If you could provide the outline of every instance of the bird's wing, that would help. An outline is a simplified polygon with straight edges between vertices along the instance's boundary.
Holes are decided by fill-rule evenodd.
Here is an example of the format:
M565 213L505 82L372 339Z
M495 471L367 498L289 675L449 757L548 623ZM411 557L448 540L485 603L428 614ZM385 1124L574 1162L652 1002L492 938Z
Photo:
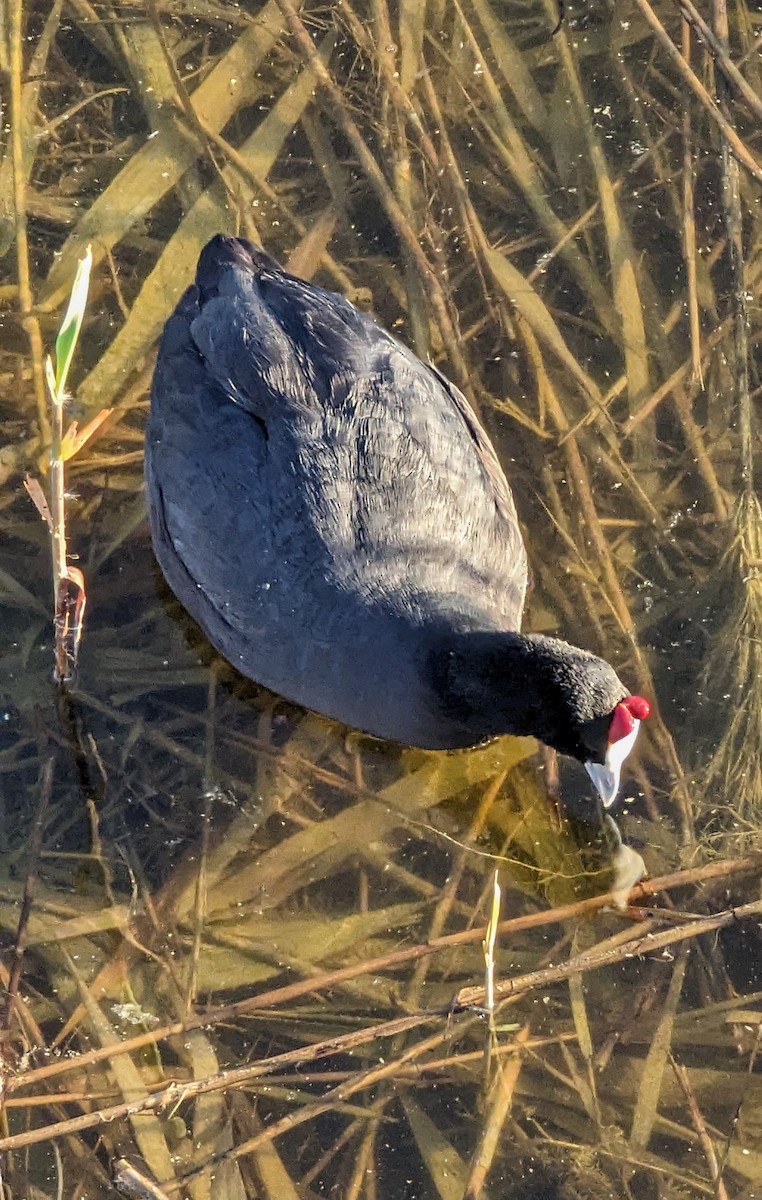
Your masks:
M519 524L512 494L503 470L490 440L469 403L463 395L433 364L429 364L429 369L439 382L463 421L473 442L481 467L490 483L498 511L510 524Z
M265 433L269 488L282 486L303 511L287 524L310 547L309 565L294 544L293 567L333 580L338 587L392 598L395 602L427 609L434 597L500 623L519 624L526 585L526 557L511 493L490 441L460 391L343 298L283 272L268 257L232 239L216 239L202 254L196 288L186 307L186 325L197 361L213 390L253 416ZM246 548L238 543L236 570L242 571ZM263 488L264 481L251 477L251 489ZM252 554L262 552L261 536L252 547ZM245 454L244 445L234 451L239 462Z
M452 385L385 334L377 341L371 367L347 383L341 373L336 376L332 403L320 424L304 422L304 429L314 429L314 442L305 455L304 472L318 462L325 511L345 514L345 527L335 526L339 551L334 557L348 563L362 563L363 578L385 583L397 595L409 595L412 607L420 596L424 607L440 604L442 613L459 611L481 626L518 627L522 614L527 572L525 551L511 492L491 444L464 397ZM342 439L323 435L325 425L351 432ZM354 494L349 496L344 481L354 481Z

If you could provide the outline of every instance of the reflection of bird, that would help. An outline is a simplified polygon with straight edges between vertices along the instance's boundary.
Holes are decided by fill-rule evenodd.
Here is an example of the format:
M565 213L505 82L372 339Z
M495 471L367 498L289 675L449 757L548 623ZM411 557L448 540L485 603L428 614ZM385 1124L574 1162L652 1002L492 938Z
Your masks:
M556 639L519 632L527 578L526 559L511 492L489 441L461 394L444 378L342 298L286 274L268 255L243 240L217 236L201 252L195 285L186 292L164 330L154 378L146 448L146 473L154 550L169 584L218 649L241 672L285 697L375 735L426 748L461 748L503 733L532 735L585 762L605 803L615 799L620 768L649 705L628 692L605 661Z

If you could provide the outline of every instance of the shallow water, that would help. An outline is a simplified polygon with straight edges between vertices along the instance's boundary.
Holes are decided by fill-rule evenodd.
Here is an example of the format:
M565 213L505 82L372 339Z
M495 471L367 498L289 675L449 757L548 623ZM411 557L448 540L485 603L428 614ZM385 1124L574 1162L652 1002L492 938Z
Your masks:
M338 91L318 91L275 4L253 10L209 4L107 13L30 6L25 16L26 214L31 295L44 346L52 348L78 257L90 242L96 261L66 416L84 425L103 406L115 411L67 468L69 554L87 578L88 607L76 681L66 690L54 686L49 536L21 483L26 471L47 482L37 431L34 378L13 203L7 108L1 186L0 373L4 489L0 503L0 893L6 1077L3 1178L9 1197L99 1198L121 1193L205 1197L506 1197L527 1200L724 1196L748 1200L762 1193L760 1014L758 662L762 623L753 517L731 518L742 484L740 352L729 318L735 284L727 262L720 152L704 106L689 95L636 6L596 11L570 4L555 36L550 13L518 4L379 3L353 9L336 3L307 14ZM166 589L152 557L142 495L142 439L154 341L206 238L219 229L258 237L292 269L349 295L469 389L507 469L527 536L534 580L525 624L604 652L630 686L659 701L610 820L595 806L584 771L513 738L455 756L423 754L361 738L258 689L220 661ZM740 191L747 290L758 294L759 186L744 168ZM491 981L482 944L497 871L502 893ZM759 19L742 8L732 15L733 60L750 48ZM688 136L697 252L686 233L682 135ZM696 262L700 378L691 359L689 262ZM753 299L745 316L753 395L760 311ZM731 122L753 149L747 109L734 102ZM681 38L674 12L658 9L670 37ZM204 128L187 125L191 94ZM645 871L657 883L642 889L626 893ZM726 553L740 531L744 557ZM754 54L743 69L758 87Z

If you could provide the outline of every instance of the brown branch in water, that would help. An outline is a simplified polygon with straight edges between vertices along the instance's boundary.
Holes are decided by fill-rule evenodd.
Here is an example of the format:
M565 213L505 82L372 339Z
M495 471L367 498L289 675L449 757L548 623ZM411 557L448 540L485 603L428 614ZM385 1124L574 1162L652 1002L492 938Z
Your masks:
M260 1062L181 1083L171 1083L154 1094L65 1120L0 1139L0 1152L18 1148L74 1133L106 1123L144 1113L161 1111L169 1106L173 1107L197 1096L246 1085L274 1070L349 1052L380 1037L387 1038L441 1019L441 1014L421 1013L394 1019L366 1029L357 1030L307 1046L300 1046ZM119 1047L109 1046L107 1057L112 1057Z
M129 1053L197 1028L204 1028L295 1001L303 996L331 988L364 974L376 974L437 954L482 941L487 930L482 926L447 935L413 946L287 985L238 1001L205 1010L186 1022L177 1022L127 1039L118 1046L101 1047L77 1056L45 1064L10 1079L7 1085L9 1093L73 1070L80 1070L117 1055ZM729 860L717 861L641 882L631 890L629 904L636 905L651 897L676 888L719 881L762 873L762 853ZM498 927L498 936L504 939L532 929L592 916L616 903L616 897L609 892L552 909L503 920ZM630 908L623 913L626 918L638 920L643 919L643 910ZM673 921L673 915L668 911L650 910L661 919Z
M601 950L596 949L565 962L498 983L495 987L495 998L511 1002L519 993L570 978L587 970L598 969L615 961L651 953L656 950L679 944L704 933L713 932L749 918L762 916L762 901L758 901L695 920L677 927L656 932L649 931L644 938L636 937L612 950L605 947ZM462 988L455 998L455 1010L465 1010L483 1005L484 987Z
M451 1020L454 1013L463 1013L484 1003L484 987L461 989L450 1006L404 1016L284 1052L244 1067L222 1071L194 1080L170 1084L153 1094L0 1139L0 1152L17 1149L148 1112L157 1112L201 1095L244 1086L277 1070L351 1052L381 1038L386 1039L432 1023ZM546 987L590 970L612 965L635 956L647 955L762 914L762 901L755 902L702 918L697 918L659 932L649 931L644 937L636 936L622 944L588 952L561 963L503 981L494 986L496 999L512 1002L521 995L537 987ZM370 1069L375 1083L397 1062ZM105 1057L111 1057L121 1048L110 1046ZM421 1042L408 1053L414 1056L421 1050ZM342 1088L342 1096L334 1095L334 1101L351 1093ZM312 979L309 990L313 990L316 982Z
M438 1049L442 1043L462 1034L462 1027L458 1028L453 1024L391 1057L386 1056L371 1067L352 1073L341 1083L313 1102L287 1114L264 1128L252 1137L190 1172L169 1186L168 1191L176 1191L181 1187L219 1168L223 1162L236 1161L243 1156L252 1153L280 1136L336 1107L359 1093L395 1077L398 1071L406 1065L416 1063L432 1049Z

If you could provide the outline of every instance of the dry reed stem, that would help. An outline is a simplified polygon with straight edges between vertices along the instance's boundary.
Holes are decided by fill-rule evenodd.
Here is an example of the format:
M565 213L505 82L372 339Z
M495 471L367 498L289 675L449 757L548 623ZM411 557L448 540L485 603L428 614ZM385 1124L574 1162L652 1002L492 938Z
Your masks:
M655 697L656 691L650 669L637 641L636 631L597 512L589 479L575 437L569 437L564 443L569 473L579 500L585 522L601 566L607 593L622 630L627 636L635 657L640 688ZM689 844L693 838L693 823L691 798L685 783L684 772L671 735L661 717L658 707L655 703L652 715L652 736L662 750L675 780L675 788L681 816L681 833L684 844ZM568 433L568 422L554 396L551 411L559 433Z
M21 1032L26 1050L32 1054L39 1051L44 1054L47 1049L47 1041L40 1027L35 1019L29 1003L17 990L14 1003L14 1015L18 1028ZM6 1060L0 1067L0 1082L2 1086L2 1104L0 1104L0 1116L4 1124L6 1120L3 1110L9 1099L6 1089L6 1085L13 1076ZM10 985L10 972L4 964L0 962L0 985L8 992Z
M452 1006L397 1018L281 1053L248 1066L228 1070L181 1084L171 1083L154 1094L133 1102L127 1102L0 1139L0 1152L24 1147L117 1120L160 1111L203 1094L244 1086L279 1069L353 1051L376 1040L390 1038L434 1022L450 1020L453 1013L466 1013L484 1003L484 987L463 988L455 997ZM691 921L684 925L633 939L614 950L592 951L562 963L499 982L495 988L496 1000L511 1003L527 991L568 979L573 975L602 968L635 956L647 955L762 914L762 900ZM372 1068L348 1086L344 1085L330 1093L331 1105L356 1091L393 1073L397 1062ZM417 1057L429 1043L425 1042L416 1045L403 1055L404 1060ZM292 1128L296 1121L291 1118L283 1128ZM325 1100L313 1107L323 1112ZM245 1152L254 1147L249 1142Z
M738 164L730 154L727 142L723 142L723 200L732 282L732 370L735 406L738 414L740 477L741 492L734 512L735 538L723 566L731 570L736 594L707 665L707 676L724 681L721 691L731 700L733 707L728 726L708 766L705 779L709 788L719 786L733 799L736 816L752 830L757 824L757 813L762 802L762 771L758 751L762 729L762 572L758 564L762 564L762 507L754 489L754 465L752 415L749 378L748 287L744 258L744 233ZM725 48L729 43L728 18L724 0L714 0L713 18L717 37ZM726 87L718 80L720 109L729 112Z
M172 1158L162 1125L153 1111L144 1112L138 1107L129 1117L132 1134L143 1158L151 1170L163 1184L175 1178ZM112 1048L118 1045L118 1035L102 1007L92 998L76 964L66 949L61 947L62 955L87 1010L89 1027L96 1040L102 1045ZM123 1097L129 1096L128 1104L133 1105L148 1101L152 1096L145 1077L131 1057L119 1056L111 1062L110 1069Z
M491 810L505 781L506 772L498 774L486 788L474 813L464 837L465 846L455 857L431 918L426 941L431 944L441 937L453 907L462 878L470 859L470 846L476 842L483 830ZM405 991L405 1002L407 1009L420 1006L422 988L428 971L430 957L418 960Z
M620 437L635 429L652 414L670 390L674 383L685 378L692 366L692 357L689 357L682 365L674 370L667 382L659 387L637 412L628 417L620 428ZM666 335L671 334L683 314L683 306L680 299L673 304L667 317L664 321L662 332ZM602 399L602 406L606 411L623 391L626 384L626 375L621 375ZM570 429L565 436L569 436L578 430L597 423L603 412L593 409L584 414ZM702 358L702 369L710 363L711 358L709 351L716 346L721 337L718 327L704 341L704 350ZM725 240L717 241L704 261L704 265L707 271L715 265L720 258L725 248Z
M213 142L202 119L196 109L179 73L174 59L167 44L160 14L155 0L146 0L148 11L161 53L165 62L178 106L184 115L189 127L197 134L202 150L233 205L235 205L235 198L215 157L212 148Z
M423 73L422 84L427 104L435 123L443 162L443 173L451 189L460 213L460 222L470 242L486 305L490 304L490 293L485 281L485 274L489 272L489 260L491 248L471 198L449 138L446 124L429 71Z
M508 34L505 21L496 19L486 0L470 0L470 6L475 13L493 53L496 66L528 122L540 133L546 133L548 114L545 99L535 82L523 55ZM470 40L476 39L457 0L455 0L455 9Z
M43 765L39 780L37 810L30 840L29 857L20 907L18 924L13 946L13 957L5 989L6 995L0 1033L7 1035L11 1029L17 1000L27 942L29 918L34 900L39 869L39 862L52 788L54 761L52 757L47 759Z
M354 1073L315 1102L289 1114L268 1126L255 1136L240 1144L218 1159L205 1164L184 1177L177 1186L206 1175L224 1161L235 1161L299 1126L339 1106L353 1096L394 1078L400 1068L416 1062L431 1050L440 1048L443 1044L461 1035L463 1030L453 1025L415 1043L389 1060L383 1060L377 1065ZM395 1026L401 1022L389 1022Z
M612 317L610 301L598 277L576 242L575 226L569 229L557 215L548 201L544 185L534 159L502 99L481 49L456 0L456 10L460 15L467 40L480 66L483 83L493 107L493 114L497 123L497 132L494 132L476 105L472 105L473 116L486 129L493 144L539 224L590 302L602 326L612 338L617 334L616 322ZM439 41L429 41L453 74L458 75L456 66ZM460 83L467 97L465 82Z
M726 522L729 515L727 502L710 456L706 448L702 432L695 419L691 402L683 387L677 381L672 390L672 400L680 418L688 447L693 454L699 472L704 482L713 507L715 517L721 523Z
M165 127L130 157L116 177L94 200L79 220L50 271L44 291L44 304L49 307L57 305L64 296L76 262L86 244L92 243L95 264L156 206L196 161L199 151L198 136L188 137L186 124L178 124L177 128ZM192 97L194 108L200 119L218 131L230 121L241 104L252 103L263 95L259 78L262 62L283 34L283 22L274 0L268 0L258 11L245 30L202 80ZM237 87L231 87L231 79L236 79Z
M690 946L684 944L678 951L663 1004L643 1066L636 1102L634 1108L628 1145L635 1151L639 1152L647 1149L654 1129L662 1090L662 1081L672 1042L674 1024L684 983Z
M369 1185L374 1176L374 1160L376 1153L376 1143L378 1132L378 1120L370 1119L363 1133L346 1193L346 1200L359 1200L362 1196L366 1200L370 1200ZM376 1101L373 1105L372 1110L374 1114L383 1110L383 1104Z
M332 114L339 122L391 222L401 237L427 286L448 355L455 371L457 382L469 399L473 399L469 369L459 349L459 341L440 282L428 261L405 215L390 189L359 128L348 110L343 93L333 79L318 53L297 12L289 0L276 0L306 61L310 64L318 81L333 102Z
M12 0L9 12L10 82L10 112L11 118L10 139L13 173L13 190L19 306L23 325L29 341L40 439L43 444L50 442L51 433L47 407L47 396L43 362L44 356L43 343L38 320L35 314L30 274L26 208L26 178L24 140L25 127L22 83L24 70L23 55L24 38L23 21L23 0Z
M716 1200L728 1200L728 1194L722 1179L722 1172L717 1157L714 1145L699 1107L693 1090L691 1086L689 1073L682 1064L678 1064L670 1051L669 1059L678 1082L686 1100L693 1125L706 1160L715 1195Z
M716 694L728 696L729 720L721 740L705 771L704 783L707 794L706 808L716 814L718 827L728 825L728 817L739 819L741 829L746 825L749 837L754 841L759 835L759 803L762 796L762 766L757 750L762 741L762 709L759 692L762 675L762 569L762 506L754 493L744 489L734 511L735 538L719 570L730 573L734 594L726 605L724 625L706 665L707 678ZM722 799L718 806L715 788Z
M754 495L753 464L753 441L749 375L748 314L747 283L744 256L744 233L738 165L729 152L732 147L727 137L722 143L723 197L732 279L731 305L733 314L733 345L734 355L733 370L740 439L739 445L742 489ZM726 0L713 0L714 20L718 35L725 47L729 46L729 33ZM718 97L719 109L726 114L730 109L724 86ZM747 519L753 519L753 507L747 511Z
M207 1009L185 1022L179 1021L133 1037L112 1048L89 1051L74 1058L52 1062L8 1079L6 1086L9 1092L97 1063L114 1054L128 1053L191 1030L233 1021L242 1016L287 1004L312 993L334 988L346 981L363 974L379 974L411 962L483 940L487 928L482 926L440 937L430 942L403 949L288 985L238 1001ZM762 854L754 854L732 860L716 861L638 883L630 892L629 903L635 905L647 898L676 888L729 880L762 873ZM616 896L610 892L583 900L501 921L497 935L506 940L526 931L591 916L616 904ZM632 909L620 914L631 919L643 919L642 910ZM659 920L674 920L670 912L660 910L650 915Z
M724 136L731 151L736 159L758 182L762 182L762 168L755 159L687 63L657 17L648 0L633 0L644 17L682 79L688 86Z
M750 85L729 57L727 43L723 34L717 37L690 0L676 0L684 18L695 30L697 35L728 82L745 102L758 121L762 120L762 100Z
M522 1051L530 1039L530 1026L525 1024L518 1032L514 1040L515 1051L507 1065L498 1064L492 1089L488 1101L488 1109L483 1119L479 1142L472 1157L463 1200L480 1200L484 1197L486 1180L495 1158L503 1130L512 1108L516 1088L523 1065Z
M472 1051L458 1052L453 1051L439 1059L430 1059L414 1066L401 1068L396 1077L398 1081L420 1081L421 1077L435 1074L447 1068L473 1066L478 1067L483 1059L483 1049L477 1049ZM517 1054L550 1047L557 1047L577 1040L577 1034L573 1031L568 1031L546 1038L530 1038L519 1045L516 1040L505 1040L494 1049L495 1059L511 1058ZM277 1076L269 1077L273 1083ZM290 1077L284 1076L284 1082Z
M578 1047L584 1064L584 1076L580 1072L574 1059L571 1045L562 1042L560 1047L568 1068L575 1080L584 1107L600 1135L602 1131L601 1109L595 1070L593 1039L585 993L585 976L574 976L569 981L569 995L572 1019ZM573 931L571 945L573 954L579 953L581 947L589 949L592 943L589 926L577 925Z
M132 1103L126 1102L56 1123L43 1129L32 1130L0 1139L0 1152L38 1143L52 1137L64 1136L117 1120L176 1106L198 1096L243 1086L268 1075L271 1070L294 1066L356 1049L380 1038L393 1038L398 1034L436 1021L441 1015L428 1013L399 1017L364 1030L354 1031L282 1053L248 1066L226 1070L204 1079L168 1084L153 1095ZM419 1047L419 1042L409 1053L414 1057ZM377 1082L377 1068L372 1068L374 1075L372 1082ZM346 1098L347 1092L342 1092L340 1099ZM254 1147L248 1144L245 1153Z
M632 413L622 425L621 436L628 437L646 420L652 415L664 398L672 392L676 385L685 380L692 368L692 360L688 357L672 374L669 378L646 399L636 412ZM708 365L711 360L710 355L727 335L730 321L725 320L703 340L702 365Z
M622 590L597 512L590 482L576 438L570 437L563 444L569 475L580 505L583 517L600 565L607 594L622 631L635 647L635 626ZM551 416L560 435L564 435L568 430L568 422L554 393L548 392L547 399Z
M427 163L436 174L439 169L439 161L435 146L426 128L420 111L414 100L412 92L402 87L391 53L385 47L395 45L390 29L388 13L381 14L382 3L374 4L375 19L381 31L375 46L369 34L348 0L338 0L338 7L357 45L374 64L377 68L396 110L404 115L405 120L419 145Z
M580 78L576 60L571 50L566 33L562 28L557 38L557 49L569 86L571 96L597 186L611 272L614 304L621 325L620 344L625 366L629 406L633 408L648 391L650 385L649 358L639 280L635 267L635 253L629 230L623 220L601 142L593 123ZM546 10L555 1L546 0Z
M697 253L693 187L694 173L694 162L691 115L690 105L686 96L683 108L682 136L683 146L682 181L683 235L683 250L686 266L687 297L693 378L703 387L703 378L701 366L701 341L700 314L697 290ZM681 51L684 59L690 66L691 54L690 24L683 20Z
M342 1148L355 1138L367 1123L359 1119L350 1122L343 1131L323 1153L312 1166L299 1180L299 1184L305 1194L312 1183L336 1156ZM236 1095L231 1097L231 1102L235 1103Z

